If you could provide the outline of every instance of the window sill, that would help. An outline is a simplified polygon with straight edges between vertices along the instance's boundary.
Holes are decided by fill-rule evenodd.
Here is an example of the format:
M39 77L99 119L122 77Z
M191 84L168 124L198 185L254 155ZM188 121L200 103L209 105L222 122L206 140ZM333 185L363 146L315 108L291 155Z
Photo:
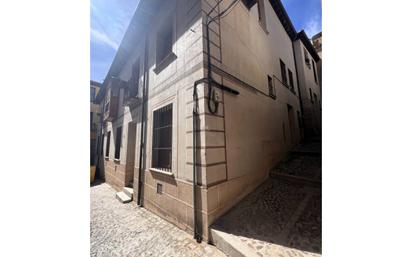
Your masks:
M105 160L109 160L109 157L107 156L104 157Z
M119 163L120 163L120 159L114 159L114 162Z
M170 176L174 177L173 176L175 175L171 172L165 171L158 169L154 168L150 168L148 169L152 172L154 172Z
M176 59L177 59L177 56L172 52L170 52L163 60L156 64L156 68L155 66L154 71L157 75L159 73L165 68L172 62Z

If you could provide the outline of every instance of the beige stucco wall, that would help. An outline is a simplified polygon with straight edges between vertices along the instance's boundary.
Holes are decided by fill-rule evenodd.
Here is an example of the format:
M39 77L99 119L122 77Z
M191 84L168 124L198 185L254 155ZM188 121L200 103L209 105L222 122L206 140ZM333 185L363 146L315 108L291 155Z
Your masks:
M210 206L208 214L208 224L212 223L267 178L269 170L299 141L299 132L297 116L299 109L299 103L296 72L294 62L292 43L276 15L269 2L265 0L266 30L259 23L257 15L257 6L252 7L250 11L240 2L234 7L232 12L211 28L214 37L211 51L213 65L237 78L240 82L223 75L217 71L214 75L215 79L232 88L238 90L240 94L236 96L220 91L221 101L220 105L222 118L218 117L211 118L222 123L223 132L212 132L216 138L223 134L220 144L225 151L225 163L206 168L206 174L209 170L220 175L221 182L208 188L208 202ZM296 94L293 93L280 82L281 72L279 58L283 60L287 69L292 70ZM267 76L274 76L276 99L269 97ZM294 126L289 128L287 104L293 107ZM231 1L227 0L222 3L220 10L224 9ZM286 141L283 134L283 125L285 126ZM296 137L291 140L291 129Z

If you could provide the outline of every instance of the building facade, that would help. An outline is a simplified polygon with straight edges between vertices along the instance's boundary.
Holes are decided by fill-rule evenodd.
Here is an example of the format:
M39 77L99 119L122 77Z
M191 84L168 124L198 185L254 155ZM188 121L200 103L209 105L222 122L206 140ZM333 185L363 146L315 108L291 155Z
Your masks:
M90 83L90 165L92 166L96 165L96 154L98 142L99 126L100 128L101 122L100 117L101 113L101 109L99 105L95 103L96 97L97 96L102 85L103 84L91 80Z
M306 137L316 137L321 135L321 83L318 66L321 62L321 61L314 48L304 31L300 31L297 35L296 39L293 44L295 50L295 54L297 66L297 70L299 75L299 88L300 88L303 117L304 132Z
M320 58L322 58L322 32L320 32L318 33L312 37L312 43L316 51Z
M208 227L267 178L270 170L301 140L301 120L302 114L294 44L297 34L279 0L238 1L194 0L141 0L105 80L98 98L103 111L102 171L106 182L119 191L124 187L132 187L134 199L141 205L187 231L193 231L198 239L208 239Z

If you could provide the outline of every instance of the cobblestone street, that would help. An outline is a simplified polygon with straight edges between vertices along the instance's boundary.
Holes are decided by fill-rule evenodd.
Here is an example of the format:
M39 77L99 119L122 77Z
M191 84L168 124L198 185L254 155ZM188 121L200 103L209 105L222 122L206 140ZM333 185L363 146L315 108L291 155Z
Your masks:
M181 230L147 210L139 207L133 202L126 204L121 204L115 197L115 191L108 185L104 183L90 187L91 196L90 246L91 256L104 256L111 257L116 256L120 257L145 256L226 256L216 248L203 242L199 244L194 241L191 235Z

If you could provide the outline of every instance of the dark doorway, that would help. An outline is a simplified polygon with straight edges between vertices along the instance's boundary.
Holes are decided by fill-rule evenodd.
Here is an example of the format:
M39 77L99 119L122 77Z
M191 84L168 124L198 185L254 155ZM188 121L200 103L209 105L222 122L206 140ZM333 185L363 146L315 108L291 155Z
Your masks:
M136 140L136 136L137 124L131 121L128 125L127 150L126 148L126 178L125 185L129 187L133 187L134 170L135 164L135 160Z

